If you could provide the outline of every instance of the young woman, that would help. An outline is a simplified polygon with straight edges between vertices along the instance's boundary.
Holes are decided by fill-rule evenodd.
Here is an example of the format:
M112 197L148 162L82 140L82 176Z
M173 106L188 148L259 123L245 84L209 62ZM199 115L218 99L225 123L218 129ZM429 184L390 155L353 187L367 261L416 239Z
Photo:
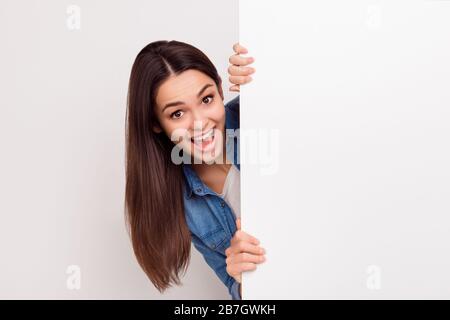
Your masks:
M180 285L180 273L185 272L189 264L191 241L220 279L227 287L232 299L241 299L241 272L257 269L255 265L264 261L264 249L260 247L257 239L241 230L240 221L239 157L238 152L239 134L239 96L224 105L221 79L215 67L204 53L189 44L176 41L155 41L139 51L132 68L129 85L126 121L126 184L125 207L128 228L137 261L157 289L162 292L174 283ZM234 84L229 91L239 91L239 86L250 81L254 69L246 66L252 62L252 58L240 56L248 51L237 43L232 47L236 53L230 57L229 80Z

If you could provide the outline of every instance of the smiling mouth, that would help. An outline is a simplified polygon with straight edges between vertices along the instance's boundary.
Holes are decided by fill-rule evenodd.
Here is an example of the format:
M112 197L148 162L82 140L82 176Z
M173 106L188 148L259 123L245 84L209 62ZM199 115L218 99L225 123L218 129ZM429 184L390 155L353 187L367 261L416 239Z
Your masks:
M202 136L198 138L191 138L191 141L196 148L202 150L202 151L206 151L210 149L214 146L215 142L215 127L214 127Z

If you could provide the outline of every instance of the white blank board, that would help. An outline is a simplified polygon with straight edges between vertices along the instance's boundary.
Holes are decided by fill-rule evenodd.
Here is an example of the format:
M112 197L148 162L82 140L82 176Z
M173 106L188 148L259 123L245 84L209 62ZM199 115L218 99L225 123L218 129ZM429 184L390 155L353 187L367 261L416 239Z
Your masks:
M243 230L259 238L266 251L266 262L253 271L243 274L243 299L379 299L450 298L450 100L450 1L386 0L339 0L289 1L240 0L240 43L249 49L249 55L255 57L253 82L241 87L241 189Z

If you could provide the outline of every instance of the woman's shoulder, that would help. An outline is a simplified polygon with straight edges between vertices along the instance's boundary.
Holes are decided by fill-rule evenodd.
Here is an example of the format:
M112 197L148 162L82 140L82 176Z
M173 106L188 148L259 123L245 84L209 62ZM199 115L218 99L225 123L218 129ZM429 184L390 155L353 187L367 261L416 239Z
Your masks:
M226 121L225 125L226 129L238 129L240 126L240 102L239 95L231 100L225 105L226 115Z
M225 104L225 108L235 111L238 111L239 109L240 97L239 95L237 96Z

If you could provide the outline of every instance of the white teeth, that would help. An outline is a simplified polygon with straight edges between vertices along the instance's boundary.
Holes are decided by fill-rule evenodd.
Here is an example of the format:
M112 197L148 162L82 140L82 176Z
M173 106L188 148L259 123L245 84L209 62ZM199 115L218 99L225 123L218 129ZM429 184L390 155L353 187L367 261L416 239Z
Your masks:
M214 135L214 129L211 129L211 130L201 137L197 138L192 138L193 142L197 144L201 144L203 140L208 140L208 139L213 137Z

